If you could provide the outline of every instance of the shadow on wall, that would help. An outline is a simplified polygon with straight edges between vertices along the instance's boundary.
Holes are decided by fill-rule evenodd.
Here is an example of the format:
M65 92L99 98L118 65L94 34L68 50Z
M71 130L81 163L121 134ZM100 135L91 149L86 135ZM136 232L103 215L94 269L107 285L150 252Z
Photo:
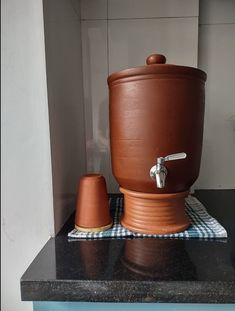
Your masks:
M44 11L45 34L48 92L49 116L52 161L54 202L55 232L57 233L71 213L74 208L74 200L79 177L85 173L86 162L85 145L85 133L82 76L81 49L81 34L79 1L61 1L43 0Z

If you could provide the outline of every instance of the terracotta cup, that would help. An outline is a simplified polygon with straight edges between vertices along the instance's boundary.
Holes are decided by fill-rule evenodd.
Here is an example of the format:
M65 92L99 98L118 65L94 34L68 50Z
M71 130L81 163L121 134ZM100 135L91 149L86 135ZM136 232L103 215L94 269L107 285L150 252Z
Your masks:
M103 231L109 229L112 225L112 220L110 216L109 209L108 198L105 179L102 175L96 174L88 174L81 177L79 185L79 189L77 197L76 209L75 220L75 226L78 230L88 232L96 232Z

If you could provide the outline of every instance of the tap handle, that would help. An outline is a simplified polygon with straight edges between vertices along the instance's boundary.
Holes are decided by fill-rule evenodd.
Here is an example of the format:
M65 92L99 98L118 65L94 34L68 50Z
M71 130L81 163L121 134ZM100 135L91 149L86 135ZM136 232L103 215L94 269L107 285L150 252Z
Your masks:
M164 156L164 161L169 161L176 160L185 159L187 156L187 154L183 152L179 153L177 153L169 155L165 157Z
M182 153L178 153L169 155L165 157L161 157L157 158L157 162L158 164L162 164L166 161L170 161L175 160L185 159L187 156L187 154L183 152Z

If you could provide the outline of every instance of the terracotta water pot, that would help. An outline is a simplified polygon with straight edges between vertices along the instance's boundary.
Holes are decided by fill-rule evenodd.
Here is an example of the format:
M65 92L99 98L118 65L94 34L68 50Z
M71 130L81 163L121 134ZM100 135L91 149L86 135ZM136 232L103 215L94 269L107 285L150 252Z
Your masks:
M202 144L205 94L206 73L196 68L165 64L166 58L162 55L153 54L148 57L146 66L133 68L114 73L108 77L110 105L110 133L112 168L113 174L118 182L124 195L125 206L122 224L130 230L143 233L172 233L181 231L187 228L190 224L184 210L184 199L187 195L191 185L195 182L199 174Z

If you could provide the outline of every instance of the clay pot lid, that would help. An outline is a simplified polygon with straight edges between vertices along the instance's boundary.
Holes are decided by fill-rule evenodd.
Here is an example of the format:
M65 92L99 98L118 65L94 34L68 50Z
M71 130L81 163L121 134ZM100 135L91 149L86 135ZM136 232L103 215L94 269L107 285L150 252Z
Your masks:
M207 77L206 73L199 69L192 67L169 64L166 64L166 56L159 54L153 54L148 56L146 60L147 65L143 66L136 67L119 71L112 74L108 77L108 84L110 85L114 82L120 81L120 79L125 79L125 81L129 81L135 79L140 80L146 78L145 76L149 75L149 78L156 78L156 75L166 75L163 77L177 78L180 76L185 76L193 78L198 78L205 82Z

